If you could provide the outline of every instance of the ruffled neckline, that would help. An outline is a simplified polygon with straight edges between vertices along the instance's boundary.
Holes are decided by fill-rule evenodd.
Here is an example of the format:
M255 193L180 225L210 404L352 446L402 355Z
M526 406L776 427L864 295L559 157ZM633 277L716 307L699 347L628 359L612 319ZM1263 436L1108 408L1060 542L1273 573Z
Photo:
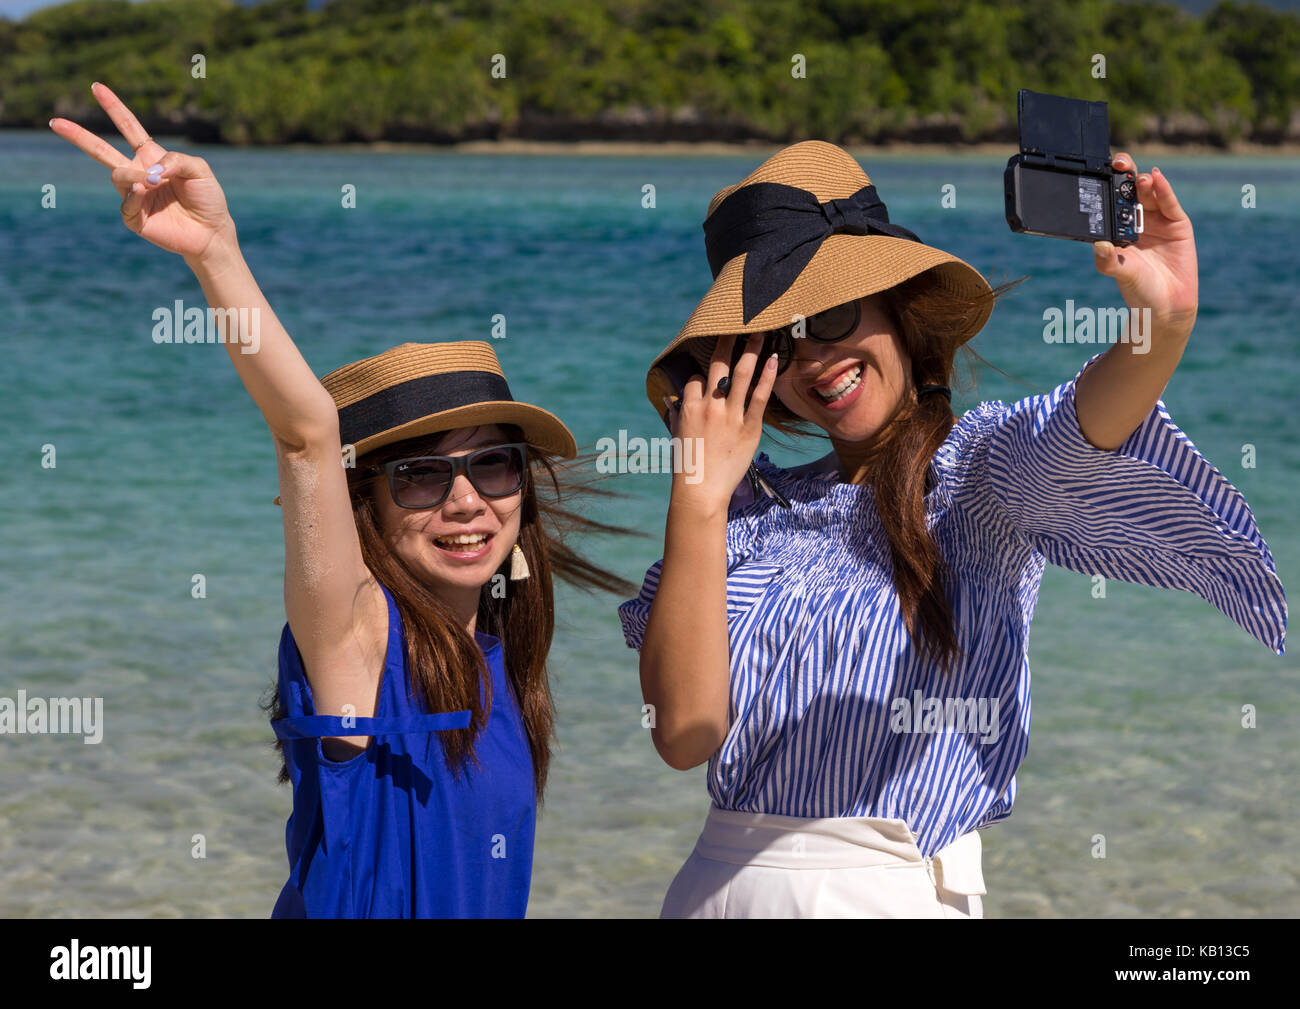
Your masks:
M984 402L964 412L955 423L929 463L933 483L924 500L929 501L945 487L952 475L953 469L970 425L977 425L983 422L988 412L1004 406L999 402ZM841 478L838 467L798 474L775 464L765 452L759 451L754 459L756 467L767 476L787 482L790 486L812 486L828 490L832 494L851 497L872 489L872 484L861 485L849 483Z
M801 474L796 474L773 463L766 453L759 451L757 455L755 461L759 468L777 474L782 475L787 479L795 481L805 480L822 483L842 483L846 486L860 487L865 485L850 484L840 479L840 475L837 467L830 470L811 471Z
M842 479L838 469L814 471L798 474L774 464L766 453L759 451L755 458L755 465L764 475L791 485L809 485L827 490L832 495L855 497L872 490L873 484L853 484ZM935 464L938 454L930 462L933 484L924 497L928 501L941 489L943 482L942 472Z

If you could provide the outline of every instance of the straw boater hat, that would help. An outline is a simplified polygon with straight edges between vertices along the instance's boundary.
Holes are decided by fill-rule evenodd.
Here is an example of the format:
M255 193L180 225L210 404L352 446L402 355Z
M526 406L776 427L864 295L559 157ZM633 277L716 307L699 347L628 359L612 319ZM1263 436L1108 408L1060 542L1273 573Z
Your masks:
M514 400L492 346L482 340L438 343L405 343L372 357L343 366L320 379L338 407L341 445L353 446L356 457L398 441L457 428L496 424L514 424L522 429L526 441L543 452L571 459L578 453L574 436L560 419L545 409Z
M886 208L860 165L839 146L820 141L805 141L780 150L741 181L718 192L711 201L704 224L706 248L714 282L677 335L652 363L646 386L649 402L662 414L664 395L674 393L658 365L680 352L687 352L705 375L719 335L761 332L790 325L794 320L888 289L924 273L940 291L964 298L987 298L986 305L970 317L956 341L957 347L975 335L987 321L993 305L990 285L978 271L953 255L923 244L913 232L890 222Z

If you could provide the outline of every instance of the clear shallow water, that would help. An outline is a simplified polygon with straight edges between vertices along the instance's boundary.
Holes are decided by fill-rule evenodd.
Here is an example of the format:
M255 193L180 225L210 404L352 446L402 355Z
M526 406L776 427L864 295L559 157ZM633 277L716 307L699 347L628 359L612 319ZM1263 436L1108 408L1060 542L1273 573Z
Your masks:
M282 610L282 547L272 450L261 418L218 346L155 346L150 337L155 306L206 304L186 266L123 229L107 171L51 134L0 132L0 264L3 456L0 539L0 694L103 696L106 738L97 747L63 736L0 736L0 914L10 916L267 916L287 872L283 830L290 806L258 699L273 679ZM643 393L645 364L678 329L708 284L700 221L712 192L746 174L762 158L493 156L189 148L210 161L230 200L245 254L273 307L318 373L407 340L488 339L493 314L507 316L508 338L493 342L516 396L559 413L586 448L604 436L662 434ZM1116 583L1097 601L1085 576L1048 568L1031 637L1035 720L1014 816L984 833L988 916L1290 916L1300 912L1295 865L1300 718L1293 655L1278 658L1196 596ZM1160 159L1197 227L1203 292L1197 331L1164 398L1174 419L1250 501L1288 589L1296 585L1300 454L1293 422L1299 364L1294 335L1300 178L1295 160ZM654 916L708 809L702 768L683 774L662 765L641 725L636 655L624 645L612 599L560 587L552 667L560 737L538 835L530 916ZM1020 397L1066 380L1097 347L1044 344L1041 313L1049 306L1121 304L1083 245L1011 235L1001 217L1000 158L888 156L863 159L895 219L998 280L1031 274L973 343L981 355L1029 388L988 370L954 405ZM595 515L648 530L650 539L590 543L592 556L637 583L660 554L668 477L650 474L613 481L629 498ZM798 452L764 446L780 462L822 456L820 441ZM340 186L357 185L358 210L339 209ZM957 185L958 208L939 209L939 186ZM1259 210L1240 209L1242 184L1257 186ZM1259 729L1239 728L1241 705L1257 706ZM57 210L39 208L43 184L57 186ZM193 573L206 575L207 598L190 598ZM57 469L40 467L43 444L57 446ZM1091 858L1092 836L1107 836L1107 859ZM656 185L657 208L641 208L643 184ZM207 859L191 858L193 835L205 835ZM1241 467L1243 444L1256 446L1257 468Z

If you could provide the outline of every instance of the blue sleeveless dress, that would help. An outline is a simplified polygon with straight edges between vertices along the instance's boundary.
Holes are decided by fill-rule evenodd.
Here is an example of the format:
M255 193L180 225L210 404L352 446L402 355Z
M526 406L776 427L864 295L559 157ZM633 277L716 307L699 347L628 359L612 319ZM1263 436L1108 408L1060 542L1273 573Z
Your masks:
M487 726L474 743L479 766L469 760L457 780L446 766L438 731L468 726L470 711L429 714L418 696L410 696L404 633L392 595L384 588L389 624L387 651L375 718L354 718L347 727L340 716L317 716L299 650L286 623L279 648L279 691L289 715L271 724L283 747L293 791L293 809L285 831L290 873L272 913L272 918L467 917L524 917L530 887L536 808L532 756L516 699L505 674L501 642L490 634L474 633L492 671L493 701ZM323 755L320 736L374 735L366 751L340 763Z

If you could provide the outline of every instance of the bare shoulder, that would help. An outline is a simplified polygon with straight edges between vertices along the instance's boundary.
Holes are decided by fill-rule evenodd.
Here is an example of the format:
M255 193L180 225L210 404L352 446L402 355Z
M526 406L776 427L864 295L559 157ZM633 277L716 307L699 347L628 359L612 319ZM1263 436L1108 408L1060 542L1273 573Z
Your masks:
M374 578L370 577L358 587L351 626L326 638L298 642L318 715L353 715L357 717L375 717L381 680L388 656L389 627L388 606L383 590ZM347 752L360 752L368 742L367 737L336 737L350 745Z

